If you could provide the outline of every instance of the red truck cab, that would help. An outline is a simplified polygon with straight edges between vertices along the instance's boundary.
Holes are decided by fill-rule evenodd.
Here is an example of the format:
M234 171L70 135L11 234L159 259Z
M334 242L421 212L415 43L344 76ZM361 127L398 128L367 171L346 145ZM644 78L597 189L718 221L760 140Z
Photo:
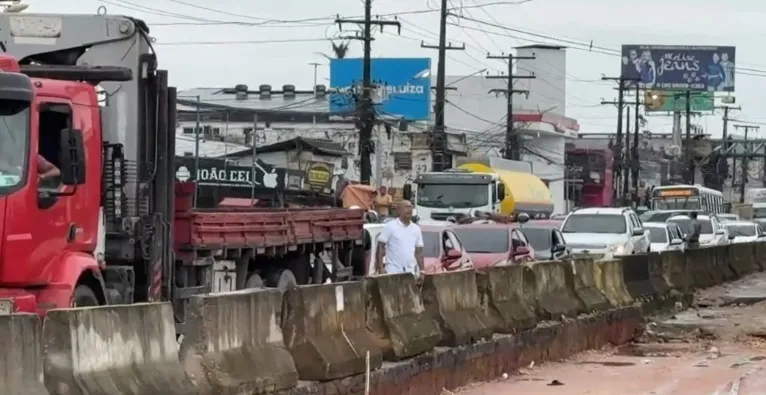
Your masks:
M101 198L101 151L102 139L98 100L93 86L80 82L33 78L21 73L15 58L5 55L0 58L0 101L3 121L0 125L0 179L0 287L0 297L14 297L15 311L34 311L55 307L68 307L76 295L75 284L99 285L102 281L95 253L99 238L99 210ZM61 176L56 179L41 180L38 173L38 161L41 156L60 170ZM87 292L89 297L104 300L103 295L94 295L91 288L83 287L80 292Z

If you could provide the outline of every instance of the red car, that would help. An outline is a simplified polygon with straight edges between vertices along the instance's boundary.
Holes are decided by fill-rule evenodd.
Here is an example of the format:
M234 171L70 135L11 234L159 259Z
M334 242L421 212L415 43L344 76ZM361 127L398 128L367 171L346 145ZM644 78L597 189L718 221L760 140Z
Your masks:
M535 261L534 250L524 234L512 224L493 224L472 224L460 225L453 229L462 242L465 249L473 261L474 267L478 269L502 264Z
M424 255L425 273L434 273L464 269L473 268L473 256L468 253L461 240L456 233L459 228L452 225L420 225L423 236L424 244L423 253Z

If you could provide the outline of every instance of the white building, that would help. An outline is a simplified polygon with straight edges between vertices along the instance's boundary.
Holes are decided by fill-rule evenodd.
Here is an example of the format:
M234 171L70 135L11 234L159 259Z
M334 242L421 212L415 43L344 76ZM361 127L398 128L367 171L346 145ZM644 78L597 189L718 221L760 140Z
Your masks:
M517 56L535 56L535 60L518 60L515 73L519 75L534 75L536 79L517 79L513 89L528 90L530 95L513 95L515 129L522 132L524 141L522 159L530 163L534 173L550 186L557 214L565 212L567 207L565 200L565 141L577 137L579 129L578 121L566 117L566 53L564 47L557 47L537 45L517 48ZM491 89L507 89L507 81L503 79L489 79L482 75L471 76L447 76L447 86L457 89L447 91L446 124L451 131L465 133L470 152L481 155L501 155L505 137L507 113L507 100L505 96L489 93Z

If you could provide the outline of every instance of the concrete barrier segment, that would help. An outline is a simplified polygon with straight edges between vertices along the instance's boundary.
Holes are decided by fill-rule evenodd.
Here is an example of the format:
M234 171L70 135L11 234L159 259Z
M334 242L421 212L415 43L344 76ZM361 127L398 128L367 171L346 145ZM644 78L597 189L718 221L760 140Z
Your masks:
M451 272L446 272L425 276L422 291L424 305L429 316L433 318L437 323L441 332L441 339L440 344L446 346L458 346L475 342L481 339L490 339L494 332L493 324L482 309L480 303L476 279L476 272L472 270L460 270Z
M662 254L658 253L650 253L648 256L649 274L652 287L656 290L658 298L667 296L672 288L670 284L666 280L664 273L666 272L665 265L666 263L663 259Z
M690 293L693 287L691 275L687 269L686 258L682 251L669 251L661 253L661 256L663 260L663 276L673 289L683 294Z
M694 288L707 288L713 285L714 281L711 274L711 262L713 258L713 250L703 247L701 248L690 248L684 251L687 270L690 275L692 280L692 284Z
M634 300L642 298L649 298L654 297L658 294L651 283L649 269L649 256L645 254L638 254L634 255L628 255L620 257L623 274L623 279L626 287L629 293Z
M538 305L537 317L544 320L551 319L557 320L562 316L575 316L580 312L586 310L584 304L574 292L574 289L567 286L567 279L571 274L571 268L570 264L559 261L542 261L524 264L530 268L534 275L536 288L535 293Z
M759 243L755 243L754 252L754 256L756 261L759 266L759 269L762 271L766 270L766 243L761 242Z
M531 299L532 293L525 292L525 283L534 287L534 275L522 265L502 265L487 268L476 273L476 279L482 308L492 322L496 333L510 333L525 329L533 328L537 323L537 317L535 313L535 303Z
M441 333L435 321L426 314L419 287L416 283L415 277L407 273L401 274L390 274L366 278L364 282L366 294L366 326L386 360L395 361L414 356L430 351L438 344L441 338Z
M52 310L48 312L43 325L45 384L52 395L84 395L103 394L144 395L148 394L189 395L198 393L185 373L179 361L174 319L172 307L170 303L147 303L140 304Z
M712 255L714 256L713 263L713 267L711 274L716 285L736 280L738 276L730 263L729 252L726 247L722 248L717 247L713 249Z
M612 305L609 300L598 288L596 278L599 272L597 264L591 259L575 259L571 261L574 284L574 292L583 302L589 311L604 311L612 307Z
M300 286L289 290L285 293L282 326L285 344L292 354L301 380L322 381L337 379L364 373L366 366L366 356L369 351L371 371L380 368L382 361L382 356L371 335L366 331L365 298L362 282L345 282L328 284Z
M45 387L43 377L43 361L42 357L43 349L41 338L42 327L38 316L31 314L15 314L11 315L0 316L0 336L4 343L0 348L0 392L4 395L49 395Z
M598 289L605 295L612 305L617 307L630 305L635 302L626 288L623 277L622 261L618 260L605 260L595 262L596 268L599 272L596 278L596 284Z
M755 261L754 244L756 243L742 243L738 244L733 244L724 248L728 248L730 263L732 267L738 276L742 277L752 273L759 269L759 267Z
M291 355L284 345L282 331L280 326L282 307L282 293L275 289L262 290L250 289L233 292L193 296L189 301L186 317L186 329L180 349L182 363L191 380L203 395L265 394L294 387L298 380L298 374Z

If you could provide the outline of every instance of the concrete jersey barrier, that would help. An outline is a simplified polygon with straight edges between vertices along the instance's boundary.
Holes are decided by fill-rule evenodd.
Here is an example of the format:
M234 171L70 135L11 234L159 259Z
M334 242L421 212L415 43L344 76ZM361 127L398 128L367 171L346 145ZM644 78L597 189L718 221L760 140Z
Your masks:
M603 293L598 289L596 278L599 273L596 262L592 259L575 259L571 261L574 281L574 292L583 302L588 310L593 311L603 311L612 307L611 303Z
M568 284L568 277L571 281L572 273L572 269L569 263L565 263L560 261L542 261L524 264L530 269L534 275L536 287L535 288L535 294L538 305L538 318L545 320L552 319L556 320L563 316L574 316L586 310L585 305L574 292L574 287L572 283Z
M172 307L169 303L147 303L141 304L50 310L44 320L43 331L45 382L50 394L82 395L105 394L138 395L155 394L178 395L190 395L198 393L185 373L179 361L174 319Z
M301 380L325 381L364 373L366 366L365 358L369 351L371 371L380 368L382 361L382 355L366 328L365 302L363 285L360 281L328 284L300 286L289 290L285 293L283 321L282 326L285 344L292 354Z
M416 283L415 277L408 273L383 275L366 278L364 283L366 292L366 325L386 360L395 361L414 356L432 350L440 342L441 334L435 321L426 315L419 287Z
M715 285L715 282L711 273L713 256L714 251L710 248L701 247L703 248L690 248L685 251L686 269L691 278L693 287L696 288L706 288Z
M422 292L423 299L426 310L429 316L436 321L441 332L441 345L448 346L458 346L484 339L492 338L494 330L493 325L485 314L480 305L476 280L476 272L472 270L459 270L459 271L439 273L425 276Z
M635 302L628 291L624 282L623 275L622 260L606 260L595 262L598 272L596 278L596 283L597 287L606 297L610 302L612 306L617 307L627 306Z
M525 329L533 328L537 323L537 317L535 313L534 289L534 275L523 265L501 265L487 268L476 272L476 278L481 305L484 311L493 323L495 331L499 333L510 333Z
M4 344L0 349L0 392L4 395L49 395L43 380L43 346L41 340L41 331L42 327L38 316L30 314L14 314L12 315L0 316L0 336Z
M656 296L657 292L652 285L649 270L649 257L645 254L638 254L634 255L627 255L620 258L622 264L623 276L623 280L630 295L634 300L642 298L648 298Z
M202 395L237 395L242 393L257 394L274 392L294 387L298 380L298 374L292 356L285 347L281 328L282 294L279 290L251 290L195 296L190 298L186 317L186 332L181 345L181 358L186 371Z

